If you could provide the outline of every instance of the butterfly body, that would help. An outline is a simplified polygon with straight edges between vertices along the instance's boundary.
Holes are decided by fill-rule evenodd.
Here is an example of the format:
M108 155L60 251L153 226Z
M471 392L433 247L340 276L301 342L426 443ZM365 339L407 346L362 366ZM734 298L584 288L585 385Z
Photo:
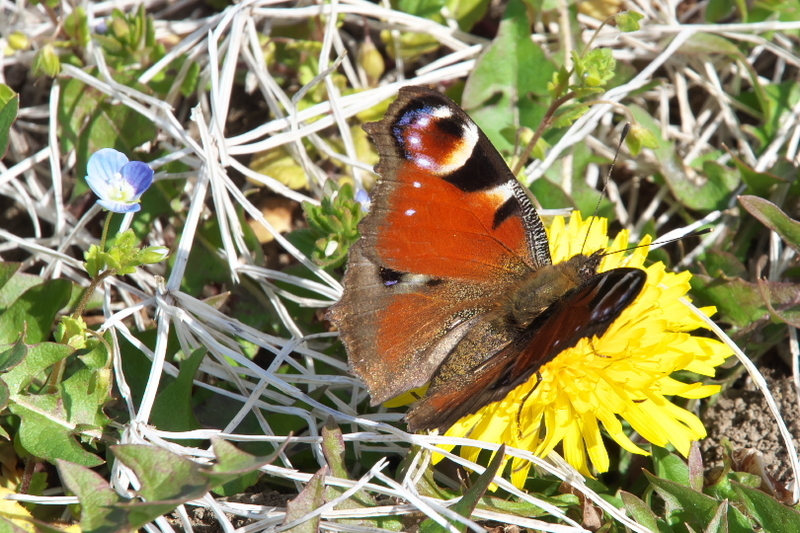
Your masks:
M372 209L359 226L363 238L351 248L342 299L328 313L347 348L351 370L365 382L375 405L430 382L427 394L406 416L410 430L445 429L463 417L503 397L563 350L583 339L602 334L625 307L635 299L644 284L645 272L627 267L598 273L602 253L579 254L566 261L552 264L545 228L521 185L483 133L455 103L437 92L419 87L404 87L382 121L364 126L377 145L381 158L376 170L381 177L373 192Z

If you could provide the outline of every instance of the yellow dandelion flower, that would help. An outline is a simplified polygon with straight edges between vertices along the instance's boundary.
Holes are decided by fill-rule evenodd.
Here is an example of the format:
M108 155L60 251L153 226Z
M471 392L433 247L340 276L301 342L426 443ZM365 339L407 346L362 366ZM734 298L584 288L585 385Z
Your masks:
M543 458L561 444L565 459L584 475L591 475L590 464L598 473L609 469L608 453L601 437L601 429L628 452L647 454L623 432L622 419L649 442L662 447L671 444L682 454L688 455L691 442L706 436L704 426L695 415L671 403L666 397L701 398L714 394L720 388L699 383L682 383L669 376L678 370L685 370L709 376L732 352L718 340L695 336L690 333L706 326L681 300L689 290L690 273L668 273L662 262L644 267L647 247L634 249L630 255L611 253L602 259L598 272L626 266L640 268L647 273L647 282L636 300L626 308L602 336L581 340L546 364L526 382L509 393L505 399L488 405L461 420L447 431L445 435L501 443L531 451ZM575 213L567 225L561 216L554 220L548 231L553 263L564 261L580 253L589 254L599 249L614 252L628 248L628 232L622 231L609 246L605 219L583 220ZM512 482L522 487L531 464L526 461L514 459L512 465ZM480 449L462 446L461 456L476 461ZM710 307L701 310L709 316L716 311Z

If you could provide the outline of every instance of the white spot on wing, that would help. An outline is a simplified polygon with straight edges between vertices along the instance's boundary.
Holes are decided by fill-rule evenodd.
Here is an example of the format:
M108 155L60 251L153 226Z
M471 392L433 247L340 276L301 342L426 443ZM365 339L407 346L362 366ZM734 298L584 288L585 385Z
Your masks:
M403 284L418 284L422 285L428 283L432 279L431 276L420 274L414 274L408 273L410 274L404 274L402 280Z
M495 202L499 205L503 204L510 198L514 196L514 192L513 185L511 181L506 182L497 186L492 189L484 192L488 195L492 197Z
M416 210L412 209L407 209L404 214L407 216L411 216L415 214L416 212Z
M414 181L412 184L414 188L421 188L421 183L417 181Z
M440 119L444 119L452 117L452 111L450 108L442 106L436 108L431 111L431 115L435 117Z
M462 124L462 134L459 142L453 144L452 149L446 158L435 169L436 173L440 175L449 174L461 168L471 156L478 141L479 137L477 126L472 121Z

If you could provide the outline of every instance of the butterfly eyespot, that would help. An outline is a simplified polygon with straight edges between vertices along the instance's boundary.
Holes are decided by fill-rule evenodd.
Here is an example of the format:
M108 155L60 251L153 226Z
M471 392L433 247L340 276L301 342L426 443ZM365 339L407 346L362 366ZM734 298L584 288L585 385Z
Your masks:
M381 281L383 285L389 287L398 283L402 279L403 273L398 271L387 268L381 267L379 270L379 276Z

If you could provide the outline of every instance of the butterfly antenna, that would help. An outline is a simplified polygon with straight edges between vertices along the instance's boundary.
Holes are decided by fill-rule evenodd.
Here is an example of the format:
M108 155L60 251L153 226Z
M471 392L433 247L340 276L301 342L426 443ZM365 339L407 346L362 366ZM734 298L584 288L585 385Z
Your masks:
M657 242L657 247L659 248L664 246L687 238L701 236L709 233L712 231L711 227L699 230L693 231L685 235L664 241ZM601 254L603 257L614 254L627 252L635 250L639 248L648 247L652 247L653 243L650 244L638 245Z
M617 149L616 149L614 157L603 182L603 186L592 216L592 219L588 228L584 242L581 248L582 252L585 248L590 234L591 226L594 222L594 220L599 212L601 202L606 193L611 175L613 171L623 143L630 130L630 123L626 123L623 127Z

